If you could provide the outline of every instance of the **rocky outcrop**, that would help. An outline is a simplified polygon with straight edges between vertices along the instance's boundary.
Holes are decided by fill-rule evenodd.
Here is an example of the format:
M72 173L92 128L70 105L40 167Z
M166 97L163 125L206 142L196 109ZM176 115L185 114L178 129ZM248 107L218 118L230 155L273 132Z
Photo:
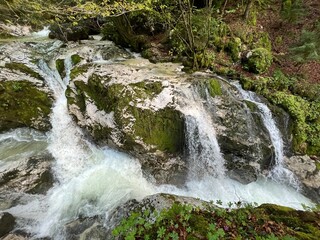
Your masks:
M146 210L150 210L153 212L155 211L159 213L165 209L169 209L174 203L179 204L184 204L191 205L200 209L206 207L209 203L205 201L190 197L180 196L177 195L160 193L161 194L157 194L149 196L140 201L135 200L137 199L130 200L124 204L119 206L110 213L107 220L108 224L107 239L113 239L112 230L116 226L120 224L121 220L122 220L130 216L133 212L142 213Z
M158 229L162 228L167 230L165 235L168 235L171 231L181 233L179 226L188 226L189 230L184 235L187 239L195 236L195 239L208 239L209 223L218 224L222 232L221 239L238 238L250 238L250 229L255 229L253 233L254 237L261 236L277 236L280 238L283 236L294 236L300 239L318 239L320 235L318 228L319 220L319 213L311 211L301 211L286 207L270 204L264 204L258 207L248 206L242 206L240 202L234 204L239 207L235 208L223 209L211 203L190 198L166 194L159 194L147 197L141 201L132 200L117 208L114 212L110 214L109 223L110 230L107 239L113 239L111 231L114 228L115 239L122 239L128 236L144 236L150 234L152 239L156 238ZM146 228L140 227L140 221L149 226ZM231 224L224 224L229 221Z
M134 76L142 74L140 79L144 77L140 70L124 66L120 69L118 65L108 66L102 69L103 66L95 67L92 63L74 68L71 72L72 81L68 87L66 93L68 100L69 111L73 115L80 126L86 129L96 142L112 144L119 148L124 150L139 158L144 171L151 174L159 183L178 182L183 175L184 163L180 158L183 154L184 140L184 121L182 113L177 110L173 107L171 93L173 87L168 82L164 83L158 80L149 79L142 81ZM126 75L125 70L132 73L126 77L133 79L126 81L120 79ZM120 70L124 73L120 75L116 75ZM109 76L115 74L115 77Z
M8 233L13 230L15 223L15 219L10 213L4 212L2 213L0 213L0 238L7 234Z
M307 196L317 202L320 202L320 164L319 160L313 159L306 155L302 156L293 156L289 158L285 158L285 163L288 169L292 171L298 178L302 184L303 186L303 190Z
M53 158L50 154L44 154L32 157L26 160L19 163L15 166L0 172L0 193L7 192L22 192L34 194L41 194L45 193L48 189L52 187L54 179L53 175L51 171L51 162Z
M51 92L46 85L43 77L39 72L37 66L33 63L34 59L31 58L32 52L26 44L18 44L21 50L18 54L16 50L17 46L8 44L6 48L1 48L0 51L0 132L6 131L10 129L22 127L28 127L43 131L48 131L51 127L50 120L50 116L53 99Z
M206 106L210 113L213 119L218 140L221 151L226 161L226 167L228 170L228 175L232 178L245 184L255 181L258 175L271 166L273 151L271 141L268 132L264 126L258 109L255 104L246 101L242 101L238 91L235 87L222 80L216 79L210 79L198 84L198 88L206 102Z

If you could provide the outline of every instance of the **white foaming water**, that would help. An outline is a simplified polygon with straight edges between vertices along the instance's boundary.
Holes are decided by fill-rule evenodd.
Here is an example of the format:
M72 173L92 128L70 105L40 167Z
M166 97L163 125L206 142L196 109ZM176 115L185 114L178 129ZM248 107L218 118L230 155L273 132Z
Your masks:
M216 135L210 115L205 110L202 104L202 100L196 90L182 86L180 90L182 91L182 97L179 104L180 111L185 115L186 125L186 134L188 157L189 179L201 179L208 176L213 176L220 177L225 174L224 160L221 154Z
M67 110L67 100L64 94L65 84L68 84L71 65L70 60L66 58L65 62L66 72L66 79L60 80L54 69L52 74L49 68L44 68L48 76L51 76L51 81L57 81L58 83L50 83L54 90L57 98L53 111L51 120L52 130L49 139L49 150L55 158L54 172L60 183L50 190L45 201L47 210L39 209L39 221L37 225L33 227L33 231L36 231L37 236L51 236L57 239L63 239L63 233L60 231L65 223L77 218L78 215L89 216L105 213L120 204L130 199L135 198L140 199L155 192L152 186L143 178L140 164L137 160L111 149L100 149L88 142L85 138L82 132L73 121ZM23 212L22 208L19 212Z
M243 90L239 83L232 83L237 88L244 99L253 103L257 106L259 110L264 124L269 133L270 138L274 149L275 155L274 160L275 158L275 163L273 169L270 171L269 176L277 181L284 182L289 184L294 187L298 189L299 185L298 181L292 172L284 167L283 160L284 157L282 136L278 128L270 110L264 103L260 102L255 93L248 91Z
M35 32L34 31L31 35L34 37L48 37L49 33L50 33L49 26L44 27L42 30Z

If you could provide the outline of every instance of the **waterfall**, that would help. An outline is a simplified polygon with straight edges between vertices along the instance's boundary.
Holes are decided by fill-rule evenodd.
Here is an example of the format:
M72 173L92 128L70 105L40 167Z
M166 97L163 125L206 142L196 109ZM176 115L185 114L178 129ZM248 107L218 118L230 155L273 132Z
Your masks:
M189 88L185 86L181 86L181 95L179 106L180 111L185 115L186 125L186 133L189 175L189 178L194 179L200 179L209 176L221 177L225 174L224 160L220 150L212 120L209 113L205 109L202 103L202 99L196 89Z
M274 150L274 165L272 169L269 173L269 177L277 181L283 182L289 184L299 190L299 183L294 174L290 170L286 169L283 163L284 154L283 147L283 142L281 133L272 115L272 113L266 104L262 103L254 92L249 91L245 91L238 82L232 84L238 89L238 90L244 100L249 101L255 104L259 110L262 120L264 125L268 131Z
M64 239L64 235L62 231L62 226L71 220L77 218L79 214L86 216L93 216L110 211L121 203L133 198L139 199L156 192L153 188L142 175L141 167L138 161L125 154L113 150L106 147L102 149L89 142L84 136L81 130L72 119L68 113L67 102L64 92L70 79L70 73L72 66L70 56L65 57L65 65L66 77L61 79L55 68L50 68L45 62L41 62L40 66L43 73L48 81L48 85L53 89L56 101L52 110L52 114L51 119L52 129L49 135L49 144L48 149L55 158L53 169L59 184L50 190L45 201L47 208L45 213L41 213L41 222L34 227L38 236L52 236L56 239ZM19 208L20 212L26 211Z
M69 83L72 66L70 56L85 48L87 45L73 48L69 46L59 51L63 52L59 57L65 59L66 78L62 79L55 67L54 61L49 64L41 59L38 65L39 72L46 81L47 86L52 90L55 100L51 117L52 130L46 135L24 129L16 130L0 135L0 168L5 161L11 162L23 155L29 156L47 149L54 157L52 169L56 179L55 185L44 195L24 195L22 201L7 210L17 218L16 229L28 232L34 238L65 239L64 226L68 223L81 217L88 217L99 216L103 219L116 207L131 199L139 200L149 195L157 193L170 193L194 197L209 201L221 200L225 204L235 201L280 204L301 209L301 203L312 205L309 200L291 188L280 182L271 181L276 178L277 167L282 170L283 145L279 131L270 135L280 136L280 140L275 139L273 144L278 144L276 164L272 173L273 179L260 178L255 182L245 185L228 178L225 173L224 159L221 153L217 139L213 121L196 88L191 88L189 83L180 83L180 74L167 73L166 68L161 68L155 70L155 66L143 59L141 66L135 63L134 67L139 69L141 79L146 79L152 75L159 74L168 78L168 83L173 78L175 106L184 114L186 125L186 159L189 171L187 181L184 186L163 185L157 186L149 182L143 175L139 161L131 156L108 147L99 147L86 138L82 131L72 119L68 111L65 90ZM114 75L120 78L129 72L125 64L119 63L119 70ZM85 52L90 60L97 60L93 55L96 51L89 51ZM12 146L13 151L8 152L8 146ZM270 112L270 119L265 121L271 123L272 117ZM255 102L259 106L259 100L250 100ZM141 59L134 59L138 64Z

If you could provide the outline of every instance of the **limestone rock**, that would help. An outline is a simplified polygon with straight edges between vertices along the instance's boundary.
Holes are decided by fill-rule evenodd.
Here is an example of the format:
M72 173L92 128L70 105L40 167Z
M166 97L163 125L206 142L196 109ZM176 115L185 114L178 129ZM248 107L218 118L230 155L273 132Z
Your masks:
M183 114L177 110L172 105L172 86L163 85L162 81L147 80L136 82L129 82L119 81L108 74L104 76L96 69L91 65L81 65L71 71L72 81L67 90L68 106L70 112L75 118L78 124L89 132L96 142L111 144L130 153L139 159L145 172L150 174L160 183L171 183L184 182L180 179L185 175L185 163L180 159L183 153L184 141L184 121ZM130 68L123 67L123 75L126 75L125 70Z
M161 194L155 194L147 197L140 201L134 199L127 202L123 204L118 207L108 215L107 224L108 228L107 237L106 239L112 239L112 229L120 223L122 219L129 217L131 212L142 212L148 209L154 211L160 212L164 209L168 209L175 203L187 204L191 205L195 207L204 208L210 204L208 202L194 198L169 194L159 193Z
M258 109L253 103L242 101L236 88L227 82L218 79L213 82L213 80L198 82L198 89L205 101L205 106L211 114L214 124L220 149L226 161L226 168L229 170L228 175L232 178L245 184L255 181L260 173L270 167L272 160L273 151L271 142L268 131L264 126Z
M0 173L0 192L8 191L21 192L36 194L42 194L46 192L53 184L54 179L51 170L51 165L52 157L49 153L45 155L35 156L28 159L24 161L14 168L5 170Z
M317 162L306 155L302 156L293 156L289 158L285 158L285 163L288 169L295 173L303 185L306 195L312 199L318 202L320 202L320 170L318 166L319 166Z

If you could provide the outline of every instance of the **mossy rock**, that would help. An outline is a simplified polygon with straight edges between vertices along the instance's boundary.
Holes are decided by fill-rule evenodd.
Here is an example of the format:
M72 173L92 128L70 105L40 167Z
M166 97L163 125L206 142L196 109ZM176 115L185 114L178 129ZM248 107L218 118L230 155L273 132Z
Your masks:
M143 151L139 142L141 140L150 147L152 152L158 150L169 153L182 153L182 149L184 144L184 121L181 113L173 108L167 107L158 110L144 109L136 106L136 101L146 99L151 99L160 93L163 89L162 82L150 82L144 81L130 84L126 86L121 84L114 84L108 85L106 84L109 80L96 75L92 74L86 83L79 81L74 81L76 88L75 90L68 88L66 93L69 105L74 104L78 106L83 115L86 110L86 100L93 101L99 110L108 113L114 112L114 120L117 128L120 130L121 134L119 135L123 148L132 151L138 147ZM101 140L110 138L111 131L110 128L104 128L100 126L89 127L90 132L96 140Z
M65 59L57 59L56 62L56 68L58 72L59 73L61 78L63 79L66 75L64 60Z
M145 109L141 109L132 107L127 110L134 116L135 120L133 127L134 131L132 134L127 134L125 144L129 148L131 148L130 144L134 141L142 138L145 143L151 146L157 147L153 150L159 150L164 152L176 154L178 153L182 153L183 149L184 141L184 123L181 112L180 113L174 109L168 107L154 112L151 110Z
M28 75L32 77L40 80L44 80L42 76L38 73L33 70L25 65L26 64L20 63L15 62L5 63L5 68L7 68L13 70L19 71Z
M222 94L222 90L221 85L219 81L220 80L214 79L209 79L207 82L207 87L209 92L212 97L219 96L223 95Z
M92 67L92 64L83 64L85 65L78 66L72 69L70 73L70 79L72 80L79 76L80 75L87 72L90 67Z
M52 99L48 95L48 94L38 89L29 82L27 81L8 81L4 82L0 82L0 132L6 131L12 128L25 127L29 127L37 129L43 131L48 131L50 128L49 113L50 115L52 104Z
M247 54L246 58L242 61L244 68L251 72L259 74L263 73L268 70L272 63L272 53L268 50L264 48L256 48Z
M242 43L240 38L236 37L234 37L228 42L226 50L228 51L231 57L234 62L238 61L240 59L241 47Z
M83 57L81 57L77 54L73 54L71 57L71 61L73 66L74 66L81 62L82 58Z
M320 228L319 230L320 217L319 212L305 211L301 211L286 207L270 204L262 204L257 210L262 210L263 214L267 216L272 220L276 222L284 225L289 228L290 231L292 231L292 235L299 239L312 240L320 239Z

